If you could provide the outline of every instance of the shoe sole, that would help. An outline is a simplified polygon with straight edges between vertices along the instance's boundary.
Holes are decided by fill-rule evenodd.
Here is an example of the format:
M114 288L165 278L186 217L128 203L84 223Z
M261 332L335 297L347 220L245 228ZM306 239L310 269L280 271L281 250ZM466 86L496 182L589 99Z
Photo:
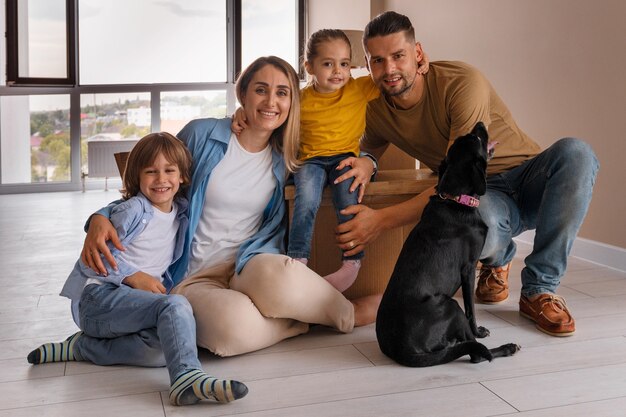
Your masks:
M504 302L508 300L509 296L507 294L507 297L503 299L498 301L494 301L484 300L480 299L479 297L475 295L475 297L476 301L480 303L480 304L493 305L499 304Z
M475 300L477 300L479 304L491 305L495 305L500 304L508 300L508 296L507 298L500 301L486 301L478 299Z
M534 323L536 328L546 334L557 337L567 337L572 336L575 332L575 330L571 332L562 332L560 333L552 332L543 328L537 323L533 317L521 311L518 312L521 316L526 318L530 320Z

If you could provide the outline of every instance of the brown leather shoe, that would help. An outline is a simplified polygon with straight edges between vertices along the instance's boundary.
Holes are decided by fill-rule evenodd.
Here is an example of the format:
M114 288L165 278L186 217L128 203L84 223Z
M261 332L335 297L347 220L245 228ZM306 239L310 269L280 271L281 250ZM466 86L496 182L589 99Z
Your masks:
M538 329L553 336L571 336L575 331L575 322L568 310L564 299L560 296L546 293L547 294L540 294L538 298L531 302L526 296L521 296L519 304L521 315L535 322Z
M475 293L478 301L485 304L497 304L507 299L509 295L508 278L511 263L503 266L497 267L482 265L480 267L477 274L478 281L476 287Z

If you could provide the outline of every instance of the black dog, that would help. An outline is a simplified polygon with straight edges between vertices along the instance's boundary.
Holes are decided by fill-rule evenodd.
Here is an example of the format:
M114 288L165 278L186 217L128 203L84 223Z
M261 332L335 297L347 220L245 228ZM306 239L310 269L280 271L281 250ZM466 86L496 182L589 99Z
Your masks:
M506 344L494 349L489 349L475 339L489 336L489 330L476 325L473 297L476 264L485 240L487 229L476 208L479 202L478 197L486 192L486 171L488 156L488 136L484 126L480 121L470 133L457 139L450 148L446 157L440 164L437 194L431 197L420 220L405 242L379 307L376 323L377 340L383 353L403 366L422 367L446 363L468 354L472 362L490 361L496 357L513 355L521 348L515 344ZM462 287L465 313L452 297Z

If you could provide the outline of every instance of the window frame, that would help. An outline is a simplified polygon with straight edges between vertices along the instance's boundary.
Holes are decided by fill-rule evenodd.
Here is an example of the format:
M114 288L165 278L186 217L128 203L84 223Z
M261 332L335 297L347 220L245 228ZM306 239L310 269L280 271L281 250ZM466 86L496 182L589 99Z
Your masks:
M67 77L63 78L33 77L19 77L19 55L18 0L6 0L6 21L7 77L6 81L8 86L14 87L27 86L51 86L70 87L76 85L77 75L77 4L78 0L65 0L66 6L66 69Z

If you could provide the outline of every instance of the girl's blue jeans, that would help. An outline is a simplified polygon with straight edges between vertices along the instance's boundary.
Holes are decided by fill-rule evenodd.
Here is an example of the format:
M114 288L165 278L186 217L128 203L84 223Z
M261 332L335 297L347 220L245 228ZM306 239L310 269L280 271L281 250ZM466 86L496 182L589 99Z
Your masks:
M358 204L358 189L350 193L351 180L346 180L334 185L334 180L352 168L348 166L340 170L336 169L339 163L353 154L341 154L327 157L317 157L306 160L300 168L294 175L295 189L296 190L293 216L289 234L289 242L287 255L293 258L310 258L311 244L316 216L321 202L323 190L327 184L330 188L334 207L339 225L349 220L354 216L343 215L339 212L348 206ZM364 255L362 251L357 254L342 259L361 259Z
M81 297L79 308L80 323L84 334L76 340L74 352L78 359L86 360L98 365L109 365L120 364L153 367L167 366L172 383L179 374L192 369L202 369L197 354L195 322L192 309L186 298L180 295L171 295L157 294L135 289L125 285L117 286L111 283L91 284L85 288Z
M481 197L479 211L490 229L480 258L484 265L501 266L511 261L515 254L516 246L512 238L527 230L536 229L532 252L525 259L525 266L521 272L522 286L521 295L528 296L543 293L555 293L567 266L567 257L588 209L599 164L593 151L585 142L570 137L558 141L535 157L508 171L489 177L487 181L487 193Z

